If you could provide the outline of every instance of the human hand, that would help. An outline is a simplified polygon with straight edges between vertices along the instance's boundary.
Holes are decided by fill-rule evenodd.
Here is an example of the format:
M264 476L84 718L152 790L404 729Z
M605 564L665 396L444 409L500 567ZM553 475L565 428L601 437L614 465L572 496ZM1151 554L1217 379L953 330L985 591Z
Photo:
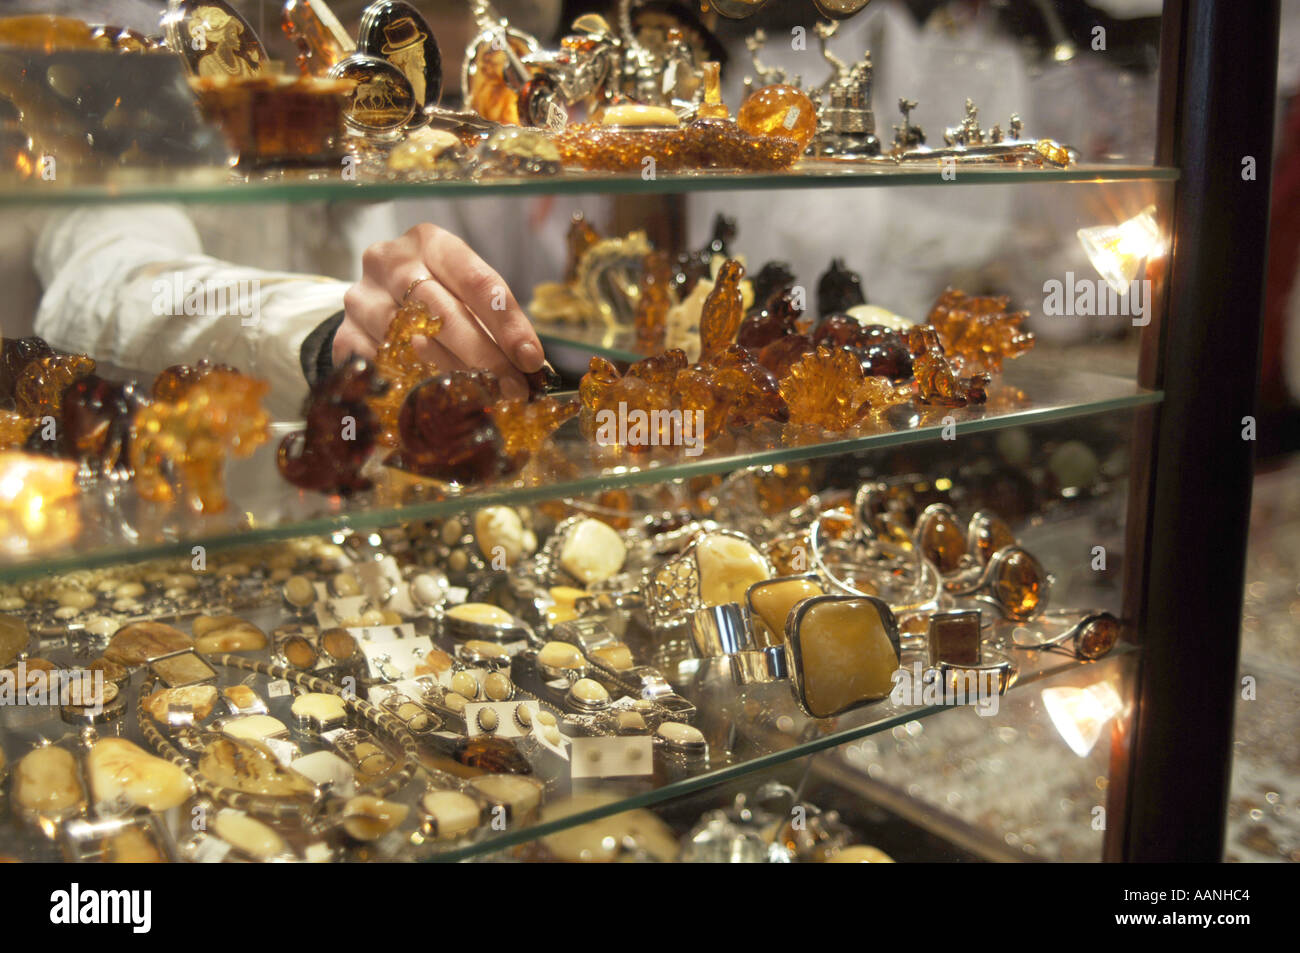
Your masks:
M527 396L528 388L523 375L542 368L544 357L539 339L504 280L462 240L436 225L420 223L398 238L369 246L362 256L363 276L344 296L345 317L334 337L332 355L337 366L353 353L372 358L411 283L423 278L411 295L443 319L442 330L434 341L417 340L417 353L435 363L440 370L488 369L499 379L504 396Z

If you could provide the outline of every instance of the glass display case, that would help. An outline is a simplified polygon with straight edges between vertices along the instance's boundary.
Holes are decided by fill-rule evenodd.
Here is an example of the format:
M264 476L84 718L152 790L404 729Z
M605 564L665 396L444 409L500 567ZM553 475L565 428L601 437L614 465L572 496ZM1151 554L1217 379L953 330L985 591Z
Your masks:
M503 4L171 1L157 31L45 17L0 20L0 192L11 289L0 378L0 856L17 860L886 861L1219 859L1226 793L1268 193L1275 3L1227 13L1207 1L1168 0L1158 26L1159 69L1101 70L1066 8L921 22L902 4L616 4L547 33ZM529 315L549 364L480 372L455 355L467 327L501 342L512 314ZM457 232L492 268L456 275L392 258L394 238L407 228L430 249ZM364 309L356 289L386 284L385 318L358 357L333 344ZM1118 58L1156 43L1154 22L1108 22ZM1072 82L1105 91L1126 108L1103 118L1070 100Z

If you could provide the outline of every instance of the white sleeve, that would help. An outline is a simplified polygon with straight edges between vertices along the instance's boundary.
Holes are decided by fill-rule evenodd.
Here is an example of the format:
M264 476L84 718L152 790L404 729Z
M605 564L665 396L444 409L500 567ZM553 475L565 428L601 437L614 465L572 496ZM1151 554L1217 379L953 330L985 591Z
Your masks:
M309 333L341 309L346 283L331 279L234 265L205 255L197 232L183 210L174 207L145 205L80 208L52 217L43 229L36 247L35 268L45 288L34 329L55 348L84 353L123 369L150 375L176 363L192 363L202 358L228 364L271 383L267 406L275 419L296 418L308 389L300 363L301 345Z

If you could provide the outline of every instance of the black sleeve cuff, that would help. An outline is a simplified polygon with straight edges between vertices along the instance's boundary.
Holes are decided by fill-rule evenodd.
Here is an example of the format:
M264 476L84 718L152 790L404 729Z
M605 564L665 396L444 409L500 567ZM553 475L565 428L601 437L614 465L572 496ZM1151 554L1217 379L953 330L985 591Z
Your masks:
M322 323L304 339L300 352L300 361L302 370L309 387L314 388L334 370L332 355L332 350L334 335L343 322L345 314L340 311Z

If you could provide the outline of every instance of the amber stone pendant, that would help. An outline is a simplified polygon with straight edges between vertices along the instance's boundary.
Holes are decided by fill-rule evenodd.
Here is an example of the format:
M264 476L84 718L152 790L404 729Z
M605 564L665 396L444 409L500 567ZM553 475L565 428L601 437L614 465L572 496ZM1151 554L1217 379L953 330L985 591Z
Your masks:
M410 84L418 109L438 105L442 89L442 66L439 48L432 30L416 8L403 0L379 0L367 8L362 18L358 44L358 52L385 59L402 72Z
M249 23L231 6L223 0L170 0L162 22L167 48L182 57L193 76L213 78L234 78L254 76L261 72L268 58L259 38Z
M989 585L992 595L1008 618L1019 621L1030 621L1046 607L1052 579L1039 561L1028 551L1018 546L1010 546L996 552L989 566Z

